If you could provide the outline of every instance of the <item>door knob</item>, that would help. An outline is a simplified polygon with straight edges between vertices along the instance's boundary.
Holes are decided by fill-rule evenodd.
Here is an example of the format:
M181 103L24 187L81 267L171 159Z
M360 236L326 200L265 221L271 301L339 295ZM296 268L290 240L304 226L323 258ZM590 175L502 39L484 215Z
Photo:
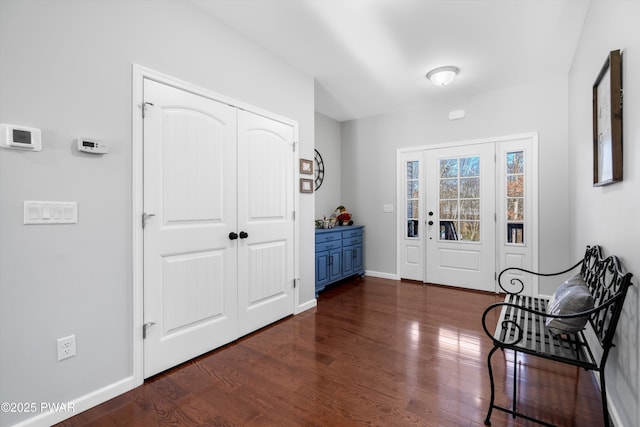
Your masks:
M241 231L239 235L240 239L244 239L248 237L248 233L247 233L243 231Z
M238 239L238 234L234 232L230 232L228 237L229 237L230 240L234 240Z

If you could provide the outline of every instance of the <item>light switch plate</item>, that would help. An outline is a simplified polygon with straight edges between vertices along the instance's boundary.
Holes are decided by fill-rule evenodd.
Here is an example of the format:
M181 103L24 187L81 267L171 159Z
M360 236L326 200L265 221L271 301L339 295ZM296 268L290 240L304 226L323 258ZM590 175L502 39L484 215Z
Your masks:
M451 121L464 119L466 114L464 110L454 110L456 111L451 111L449 114L449 120Z
M24 201L24 224L30 225L33 224L72 224L78 222L77 211L77 202L33 201Z

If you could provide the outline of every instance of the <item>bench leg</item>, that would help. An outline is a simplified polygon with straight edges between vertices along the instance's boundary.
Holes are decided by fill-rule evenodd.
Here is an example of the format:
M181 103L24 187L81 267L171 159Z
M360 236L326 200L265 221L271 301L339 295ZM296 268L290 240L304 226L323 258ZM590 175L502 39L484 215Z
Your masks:
M492 411L494 407L495 395L495 387L492 367L491 360L492 356L499 347L495 346L490 352L487 359L488 366L488 370L490 381L491 392L490 403L487 415L484 422L487 427L491 425L490 417L491 418Z
M514 358L513 365L514 363L513 382L513 396L512 409L513 413L512 414L512 418L514 419L516 418L517 402L517 373L518 369L517 362L517 351L514 350Z

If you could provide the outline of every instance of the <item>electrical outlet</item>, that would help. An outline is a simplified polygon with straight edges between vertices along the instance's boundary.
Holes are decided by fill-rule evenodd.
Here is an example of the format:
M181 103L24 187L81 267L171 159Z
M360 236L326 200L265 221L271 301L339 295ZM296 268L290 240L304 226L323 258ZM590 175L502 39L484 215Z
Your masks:
M71 335L66 337L60 338L57 341L57 347L58 361L70 358L76 356L76 340L75 335Z

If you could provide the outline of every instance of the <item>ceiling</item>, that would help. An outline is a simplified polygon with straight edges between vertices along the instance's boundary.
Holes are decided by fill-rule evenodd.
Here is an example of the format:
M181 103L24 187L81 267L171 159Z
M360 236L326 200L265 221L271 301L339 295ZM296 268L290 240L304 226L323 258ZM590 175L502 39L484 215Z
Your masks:
M568 75L589 4L589 0L192 0L207 13L275 54L298 70L315 79L315 110L339 121L373 116L445 100L464 100L478 93ZM443 65L454 65L461 69L454 83L446 87L435 87L424 77L429 70Z

